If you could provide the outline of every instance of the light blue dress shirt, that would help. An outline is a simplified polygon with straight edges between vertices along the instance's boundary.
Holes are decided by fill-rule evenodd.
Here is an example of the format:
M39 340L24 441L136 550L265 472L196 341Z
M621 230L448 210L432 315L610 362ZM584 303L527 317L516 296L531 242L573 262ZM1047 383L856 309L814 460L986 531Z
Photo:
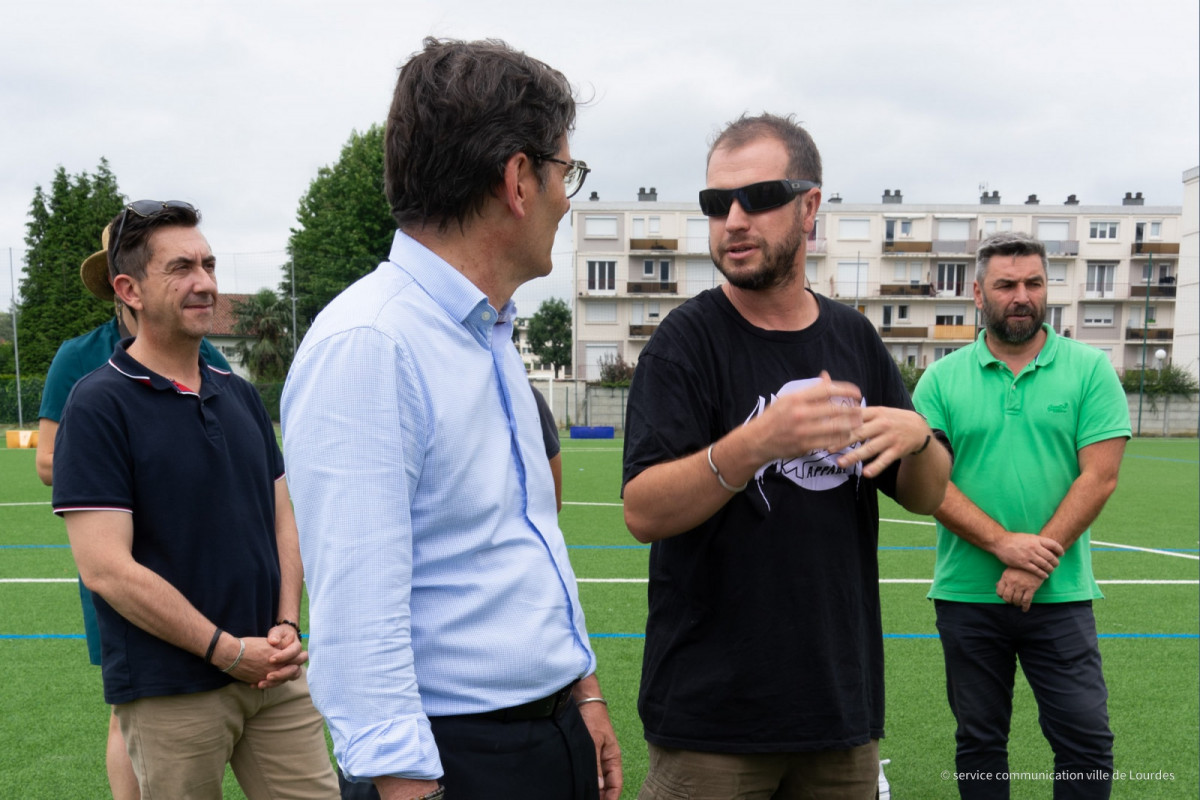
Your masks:
M517 705L546 696L595 670L575 580L557 518L553 482L545 454L537 408L512 337L513 303L498 312L468 279L418 242L398 231L388 261L341 293L318 317L304 339L289 374L282 398L284 451L299 530L309 601L310 694L330 727L337 759L347 777L393 776L432 779L443 773L427 717L476 713Z

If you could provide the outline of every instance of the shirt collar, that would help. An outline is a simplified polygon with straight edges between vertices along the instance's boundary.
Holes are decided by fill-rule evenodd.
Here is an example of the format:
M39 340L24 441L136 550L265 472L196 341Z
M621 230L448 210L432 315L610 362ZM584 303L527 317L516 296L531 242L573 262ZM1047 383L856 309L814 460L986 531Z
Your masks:
M473 337L483 345L490 348L492 330L497 323L509 323L516 317L516 307L511 299L498 311L491 306L486 295L460 272L435 253L399 229L395 234L388 260L395 266L405 272L451 317L469 329Z
M228 377L230 373L209 366L202 355L198 355L202 376L202 382L199 393L194 390L184 391L175 382L150 370L128 354L127 349L135 339L131 337L119 342L108 362L109 366L125 377L160 391L172 391L178 394L185 394L206 398L220 393L220 386Z
M1046 333L1046 340L1041 350L1031 363L1036 367L1048 366L1054 359L1059 342L1059 336L1048 323L1043 323L1042 328ZM984 327L980 330L975 343L976 357L980 366L984 367L1002 362L988 349L985 338L988 329Z

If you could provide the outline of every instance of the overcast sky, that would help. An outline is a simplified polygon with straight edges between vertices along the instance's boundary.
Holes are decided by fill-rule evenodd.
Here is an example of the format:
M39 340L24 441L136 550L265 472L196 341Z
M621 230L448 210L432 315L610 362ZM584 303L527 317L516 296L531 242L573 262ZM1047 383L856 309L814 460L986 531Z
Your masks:
M826 197L837 192L848 202L877 202L884 189L902 189L905 202L977 203L981 183L1013 203L1035 193L1047 204L1075 193L1083 203L1118 203L1127 191L1142 191L1149 205L1181 205L1181 172L1200 162L1200 22L1196 0L992 0L883 0L712 2L482 0L384 1L172 0L5 2L0 13L0 309L11 301L8 250L21 270L28 209L36 185L49 186L56 167L91 172L105 156L127 198L188 199L204 212L204 231L218 257L221 290L242 293L279 283L279 265L300 199L320 166L334 162L351 131L384 120L397 69L426 37L500 38L561 70L590 102L581 110L571 150L594 169L580 198L595 190L602 200L635 200L638 187L657 187L659 200L691 201L703 184L706 143L723 123L745 112L796 113L823 151ZM550 284L569 286L569 240L561 236Z

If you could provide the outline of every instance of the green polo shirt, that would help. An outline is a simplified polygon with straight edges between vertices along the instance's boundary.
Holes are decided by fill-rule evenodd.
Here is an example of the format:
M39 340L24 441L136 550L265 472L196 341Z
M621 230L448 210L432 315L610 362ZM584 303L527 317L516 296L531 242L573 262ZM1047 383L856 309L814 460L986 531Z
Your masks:
M931 427L946 431L955 455L951 480L964 494L1008 531L1038 534L1053 514L1079 473L1077 451L1093 443L1132 435L1126 396L1105 354L1086 344L1057 336L1050 326L1043 325L1048 338L1039 355L1016 376L988 350L983 330L973 344L931 364L913 393L914 406L927 417ZM950 532L939 523L934 581L928 598L962 602L1002 603L994 588L1006 566L999 559ZM1059 564L1035 594L1034 602L1064 602L1102 598L1091 571L1090 528L1066 551Z

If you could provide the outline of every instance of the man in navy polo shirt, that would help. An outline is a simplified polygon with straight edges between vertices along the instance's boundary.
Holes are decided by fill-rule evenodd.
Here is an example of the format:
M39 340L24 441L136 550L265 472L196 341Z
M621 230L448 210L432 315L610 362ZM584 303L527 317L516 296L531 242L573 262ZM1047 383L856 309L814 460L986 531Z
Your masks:
M64 518L80 575L94 593L101 633L105 700L114 706L143 797L220 797L225 764L229 762L248 797L333 798L339 795L325 746L321 719L312 705L301 666L308 658L301 645L298 621L303 577L294 522L273 426L253 386L200 357L200 340L211 329L216 296L215 259L198 227L199 213L185 202L137 201L113 220L108 262L115 294L139 316L139 336L121 342L106 365L78 381L67 402L55 442L53 505Z

